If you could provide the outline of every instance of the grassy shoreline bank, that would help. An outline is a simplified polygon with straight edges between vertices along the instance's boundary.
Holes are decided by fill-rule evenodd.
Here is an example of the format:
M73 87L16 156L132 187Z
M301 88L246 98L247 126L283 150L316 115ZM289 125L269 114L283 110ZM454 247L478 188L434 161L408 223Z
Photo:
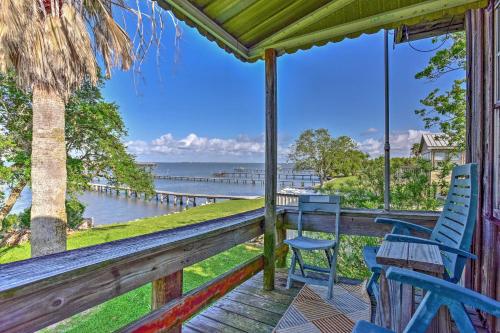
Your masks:
M263 199L254 200L237 200L196 207L179 213L141 219L130 222L97 227L89 230L75 232L68 236L68 250L95 245L107 242L146 234L158 231L184 226L239 213L263 207ZM112 332L145 315L150 311L151 293L151 284L150 283L106 302L89 310L74 316L42 331L46 332ZM189 291L211 280L221 274L261 253L261 249L256 246L242 244L229 250L184 269L184 291ZM29 243L18 246L0 249L0 264L27 259L30 257L30 245Z
M263 206L263 199L258 199L254 200L241 200L227 201L215 204L201 206L189 209L179 213L173 214L168 214L159 216L140 219L129 222L99 226L92 229L74 232L68 236L67 247L69 250L142 235L159 231L197 223L212 219L223 217L259 208ZM30 257L30 243L19 245L19 246L0 248L0 264L27 259Z

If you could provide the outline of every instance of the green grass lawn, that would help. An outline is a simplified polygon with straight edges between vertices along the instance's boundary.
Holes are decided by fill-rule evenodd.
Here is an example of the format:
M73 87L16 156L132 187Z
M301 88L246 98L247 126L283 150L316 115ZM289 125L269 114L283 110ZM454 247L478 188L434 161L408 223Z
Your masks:
M91 230L76 232L68 237L68 249L73 249L140 235L187 225L234 214L262 207L263 203L262 199L250 200L226 201L221 203L193 208L181 213L142 219L133 222L97 227ZM151 285L149 284L117 297L83 313L77 315L59 324L44 330L50 332L111 332L147 314L150 310ZM263 251L258 247L242 244L199 263L184 269L184 292L193 289L261 253ZM0 249L0 264L29 258L30 250L29 243L16 247Z
M263 206L263 199L255 200L242 200L226 201L221 203L201 206L189 209L180 213L141 219L127 223L115 224L97 227L89 230L76 232L70 235L67 242L68 250L89 246L150 233L154 232L183 226L239 213L259 208ZM26 259L30 257L30 245L29 243L18 246L0 249L0 264Z
M359 177L355 176L349 176L345 177L341 177L335 178L326 182L324 185L325 187L328 183L328 185L335 187L342 185L349 181L355 180Z

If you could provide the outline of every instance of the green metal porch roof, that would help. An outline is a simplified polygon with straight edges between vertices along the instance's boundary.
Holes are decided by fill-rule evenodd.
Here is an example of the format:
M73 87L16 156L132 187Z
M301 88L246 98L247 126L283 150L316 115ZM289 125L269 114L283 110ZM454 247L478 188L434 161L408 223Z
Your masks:
M262 59L265 48L275 48L279 54L295 52L300 49L307 49L313 46L320 46L330 42L337 42L347 38L354 38L364 33L374 33L382 29L393 29L405 25L409 26L463 15L469 9L487 6L487 0L317 0L156 0L163 8L172 10L175 16L198 30L201 34L241 60L251 62Z

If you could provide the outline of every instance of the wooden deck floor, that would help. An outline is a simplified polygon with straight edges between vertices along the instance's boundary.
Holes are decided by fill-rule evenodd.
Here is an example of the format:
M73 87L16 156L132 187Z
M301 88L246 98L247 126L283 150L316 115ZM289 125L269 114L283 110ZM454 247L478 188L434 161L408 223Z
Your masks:
M287 309L301 288L295 287L288 290L285 288L286 282L286 272L282 271L276 271L276 290L268 292L262 290L262 272L251 278L203 311L191 319L183 325L183 333L218 332L233 332L237 333L246 332L256 333L263 332L271 332Z
M182 333L205 333L224 332L233 333L250 332L248 333L272 332L289 307L292 302L301 289L302 285L296 283L294 287L289 290L285 289L287 273L281 270L276 272L276 277L275 290L270 292L263 291L262 286L262 272L253 277L195 316L183 325ZM475 311L469 311L470 316L478 332L486 332L484 325ZM375 312L375 308L372 304L372 311L370 311L373 319ZM454 325L452 331L456 332Z

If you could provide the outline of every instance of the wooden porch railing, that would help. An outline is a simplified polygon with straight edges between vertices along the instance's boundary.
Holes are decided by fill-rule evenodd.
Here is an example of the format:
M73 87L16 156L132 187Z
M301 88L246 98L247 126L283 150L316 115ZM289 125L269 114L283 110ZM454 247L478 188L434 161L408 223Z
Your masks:
M159 330L173 332L179 331L183 322L203 307L220 297L264 268L264 256L260 255L194 290L182 295L182 269L263 234L264 230L264 210L253 211L197 224L38 258L34 258L0 266L0 332L32 332L43 328L148 283L153 283L152 303L153 311L121 331L128 332L154 332ZM344 234L381 236L387 231L372 223L374 217L380 215L379 211L345 210L342 214L340 229ZM296 229L297 211L293 209L280 209L277 214L276 255L278 266L285 266L287 249L283 244L286 234L286 228ZM304 215L308 229L314 231L329 231L333 226L331 217L325 214ZM434 213L392 212L387 216L406 218L423 225L432 226L438 216Z
M278 206L298 206L298 201L299 195L295 194L289 194L281 193L277 193L277 199L276 201Z

